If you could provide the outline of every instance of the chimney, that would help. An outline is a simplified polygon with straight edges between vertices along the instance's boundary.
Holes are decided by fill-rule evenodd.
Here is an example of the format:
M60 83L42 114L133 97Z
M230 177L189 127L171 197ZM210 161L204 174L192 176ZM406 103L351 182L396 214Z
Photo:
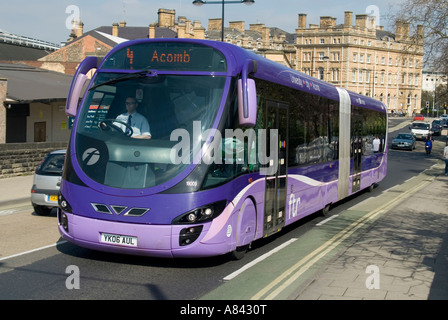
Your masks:
M262 32L262 38L263 42L269 42L270 38L270 28L268 27L263 27Z
M174 28L175 24L175 10L163 9L159 9L158 14L158 26L161 27L170 28Z
M368 21L367 25L368 30L369 29L376 30L376 16L372 15L368 16L367 23Z
M208 26L208 30L211 31L221 31L222 27L222 19L220 18L215 18L213 19L209 19Z
M404 40L402 39L407 39L409 36L410 25L408 22L401 20L397 20L396 23L396 34L395 36L397 41Z
M418 42L423 42L424 34L424 29L423 25L417 25L417 38Z
M203 27L202 26L200 21L193 21L193 38L196 39L205 39L205 28Z
M303 14L299 14L298 27L300 29L306 29L306 23L307 15L302 13Z
M249 28L251 31L255 31L260 33L261 34L263 30L263 29L265 26L265 24L261 23L257 23L259 24L250 24L250 28Z
M345 13L344 22L344 26L347 27L352 27L353 25L353 12L349 11L346 11Z
M324 17L320 17L320 28L331 28L336 26L336 19L332 17L328 16L322 16Z
M126 22L125 21L121 21L119 25L119 27L126 27Z
M117 23L113 23L112 28L112 36L118 37L118 32L119 24Z
M244 33L245 31L245 22L243 21L232 21L234 22L229 22L229 28L238 30L239 32Z
M149 39L154 39L155 37L155 24L150 24L149 27Z
M361 15L356 15L356 21L355 23L356 27L363 28L363 29L367 28L367 23L368 15L366 14L359 14Z
M81 37L83 34L83 28L84 24L80 21L78 21L74 23L74 30L75 28L74 33L76 38Z
M177 31L177 36L179 39L186 38L187 38L186 26L185 24L181 26L178 26Z

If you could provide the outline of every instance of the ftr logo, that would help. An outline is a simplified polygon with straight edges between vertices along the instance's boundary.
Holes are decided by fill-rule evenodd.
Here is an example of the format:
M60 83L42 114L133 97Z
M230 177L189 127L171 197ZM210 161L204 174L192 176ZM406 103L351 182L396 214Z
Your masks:
M86 150L85 151L82 156L82 161L88 166L90 166L95 164L99 161L100 157L100 151L95 148L90 148Z

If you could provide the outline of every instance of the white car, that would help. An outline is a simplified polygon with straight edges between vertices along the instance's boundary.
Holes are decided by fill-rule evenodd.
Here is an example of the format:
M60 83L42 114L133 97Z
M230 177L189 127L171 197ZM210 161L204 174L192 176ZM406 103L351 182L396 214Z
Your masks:
M430 124L422 121L414 121L410 126L411 131L416 140L425 140L428 135L430 134Z
M49 215L52 209L53 208L58 206L58 197L65 158L66 150L57 150L49 153L41 162L36 169L33 180L33 185L31 191L31 202L37 215Z

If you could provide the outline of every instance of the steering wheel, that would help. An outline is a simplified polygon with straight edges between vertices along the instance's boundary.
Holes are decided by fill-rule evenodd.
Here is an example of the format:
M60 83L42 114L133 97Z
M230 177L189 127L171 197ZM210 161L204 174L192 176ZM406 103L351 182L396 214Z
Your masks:
M99 126L101 130L106 131L110 129L111 129L124 135L127 137L131 137L133 134L133 130L131 126L125 122L119 120L113 119L105 119L99 123ZM124 130L120 127L113 123L117 123L123 125L126 129Z

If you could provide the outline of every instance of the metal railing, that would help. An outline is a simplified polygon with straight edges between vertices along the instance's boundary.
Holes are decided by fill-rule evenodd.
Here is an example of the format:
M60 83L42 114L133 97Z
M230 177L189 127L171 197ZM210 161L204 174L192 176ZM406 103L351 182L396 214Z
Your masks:
M23 46L41 49L48 50L57 50L61 48L61 46L57 44L46 41L28 37L16 35L0 30L0 42L8 43Z

